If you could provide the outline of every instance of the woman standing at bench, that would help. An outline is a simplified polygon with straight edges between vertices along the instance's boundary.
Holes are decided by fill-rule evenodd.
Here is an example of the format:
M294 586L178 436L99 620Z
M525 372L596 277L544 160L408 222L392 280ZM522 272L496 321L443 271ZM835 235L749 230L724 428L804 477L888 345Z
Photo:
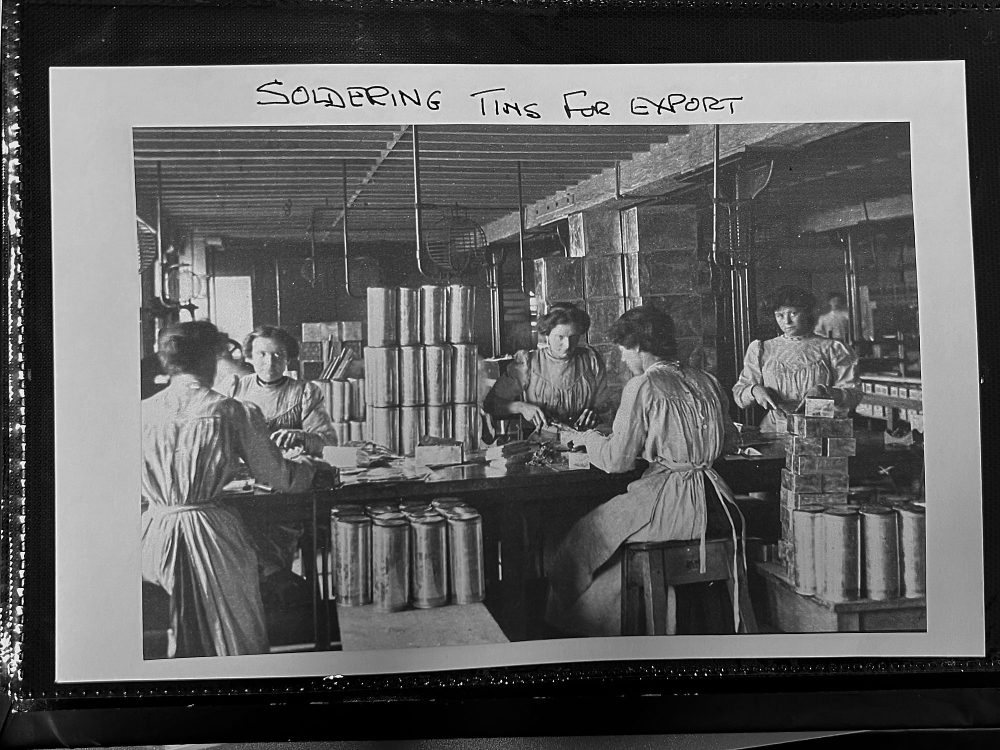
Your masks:
M701 539L703 564L706 532L735 534L736 507L726 508L732 493L711 466L735 435L720 385L710 373L679 363L672 317L652 306L639 306L624 313L609 331L611 340L620 347L622 359L634 376L625 386L610 437L594 431L570 433L569 440L586 447L592 465L611 473L631 471L638 456L650 463L642 477L630 484L626 493L609 500L576 523L558 549L550 573L550 588L546 620L556 629L573 635L606 636L621 634L621 575L619 564L623 543Z

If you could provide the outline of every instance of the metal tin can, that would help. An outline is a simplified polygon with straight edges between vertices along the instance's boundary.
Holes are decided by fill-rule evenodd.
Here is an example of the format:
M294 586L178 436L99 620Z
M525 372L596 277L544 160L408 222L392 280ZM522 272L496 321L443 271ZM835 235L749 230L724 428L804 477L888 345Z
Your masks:
M384 287L368 287L367 292L367 344L371 347L387 347L396 345L399 340L397 326L399 318L398 311L398 297L396 289Z
M365 433L364 428L366 424L362 421L352 421L348 423L349 427L349 440L355 442L363 442L365 439Z
M364 509L359 505L354 504L337 506L331 508L329 529L330 547L329 551L330 567L328 583L330 592L335 593L337 589L337 551L336 542L337 538L336 529L336 520L338 516L345 515L364 515Z
M399 345L404 346L420 345L420 297L418 288L402 288L398 289L399 297Z
M399 400L399 385L398 381L399 359L399 349L395 347L379 348L367 347L364 349L366 397L367 406L382 407L397 405Z
M420 309L421 334L420 341L425 345L439 345L445 343L447 330L447 304L445 287L427 285L420 287Z
M407 456L413 455L421 437L425 431L425 406L401 406L400 411L400 453Z
M485 578L484 574L482 520L480 514L472 508L461 508L455 507L447 518L448 530L448 542L451 578L452 601L456 604L466 604L483 601L485 597Z
M415 514L420 514L429 512L433 510L431 503L425 500L417 499L402 499L399 504L399 510L404 513Z
M347 422L333 422L333 428L337 438L337 443L340 445L344 445L349 439L349 427Z
M478 401L478 371L477 348L476 344L454 344L453 349L453 377L452 398L457 403L472 403Z
M370 516L388 513L395 513L399 511L398 504L392 501L380 502L367 504L364 508L364 512Z
M399 349L399 388L400 404L406 406L421 405L425 403L425 389L424 379L425 361L424 348L420 346L406 346Z
M334 531L336 556L335 560L336 578L336 603L348 606L359 606L371 603L371 521L366 515L341 513L335 518Z
M899 595L899 563L896 515L891 508L880 506L864 506L861 510L864 579L866 598L874 600L896 599Z
M817 505L806 505L792 511L793 522L794 550L794 579L795 589L799 594L813 595L817 593L816 561L817 557L816 536L816 530L825 507Z
M462 443L466 453L478 450L480 442L480 423L479 408L476 403L456 403L453 408L453 426L452 433L455 440Z
M350 406L350 419L363 421L365 417L365 409L367 404L365 390L365 378L348 378L348 383L351 391Z
M452 392L453 364L454 350L450 345L424 346L425 379L424 384L425 404L430 405L439 405L448 404L453 401Z
M468 507L466 502L460 498L456 497L439 497L441 498L436 498L431 501L431 506L436 509L451 507L462 506Z
M329 406L329 415L334 422L346 422L350 418L351 408L351 391L349 383L345 381L329 381L328 387L332 397Z
M846 601L858 598L860 591L860 517L855 509L841 506L827 509L822 517L824 544L824 575L823 598L832 602Z
M398 455L399 449L399 408L392 408L370 407L368 410L371 421L370 440L376 444L383 446L393 453Z
M409 550L410 538L409 522L399 513L399 517L378 517L373 520L372 535L372 597L374 606L381 611L398 611L406 608L409 602L409 574L410 554Z
M426 434L436 437L451 438L453 429L452 422L453 414L451 405L432 405L426 407Z
M414 607L423 609L441 606L447 603L448 595L447 526L444 518L439 515L430 513L421 515L414 515L410 518L411 530L411 563L412 603Z
M475 288L467 285L450 285L448 289L448 332L447 341L454 343L471 343L474 339Z
M908 598L919 598L925 596L925 564L926 559L925 534L925 510L922 506L911 504L896 508L899 528L900 574L902 585L902 596Z

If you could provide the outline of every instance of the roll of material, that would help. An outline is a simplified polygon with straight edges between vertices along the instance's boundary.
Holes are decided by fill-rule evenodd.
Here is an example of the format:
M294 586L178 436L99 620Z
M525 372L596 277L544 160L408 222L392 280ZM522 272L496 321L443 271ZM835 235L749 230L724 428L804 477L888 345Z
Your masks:
M436 437L447 438L451 438L453 434L453 413L451 405L430 405L426 407L425 422L426 434Z
M485 596L485 577L484 572L482 522L480 514L472 508L454 508L447 518L448 530L448 543L451 581L452 601L456 604L467 604L484 601Z
M345 422L334 422L333 426L337 439L338 445L345 445L350 439L349 424Z
M478 450L480 441L480 418L478 404L474 403L456 403L453 408L453 417L452 434L455 440L461 442L466 453Z
M413 455L421 437L425 431L425 408L421 406L402 406L400 410L400 454L408 456Z
M415 346L421 344L420 307L420 294L418 288L400 288L398 292L399 296L398 312L399 316L399 346Z
M393 406L397 405L399 401L399 349L395 347L377 348L367 346L364 350L365 370L366 402L368 406L380 407Z
M425 345L440 345L445 343L447 334L447 295L445 287L426 285L420 288L419 296L420 300L420 342Z
M365 390L365 378L349 378L347 381L350 387L351 396L350 405L350 420L361 421L365 420L365 409L367 404Z
M371 521L366 515L341 513L335 518L334 529L336 557L335 562L336 598L337 603L347 606L360 606L371 603Z
M471 403L478 401L478 373L477 346L473 344L454 344L453 349L453 378L452 399L457 403Z
M425 404L430 405L450 404L453 400L452 390L454 349L449 345L424 346L425 378L424 382Z
M419 346L406 346L399 349L399 387L400 405L409 406L423 405L425 401L425 385L424 381L425 359L424 347Z
M409 602L410 531L408 521L399 513L399 518L380 517L373 520L372 533L372 600L376 609L383 611L398 611L407 607Z
M824 578L822 596L825 600L833 602L847 601L858 598L860 591L860 518L858 512L854 509L843 507L834 507L826 510L822 517L824 544Z
M816 559L823 554L816 544L817 530L825 507L817 505L806 505L793 511L793 532L795 548L794 555L794 577L795 589L798 593L806 595L815 595L817 590Z
M900 556L900 572L902 596L908 598L919 598L925 596L925 563L926 559L925 534L925 510L922 506L911 504L895 508L898 519L899 548Z
M365 421L352 421L348 423L349 440L353 442L362 442L366 440L365 429Z
M351 385L346 381L335 381L329 381L329 391L332 397L329 406L329 411L331 419L335 422L345 422L349 420L351 415Z
M448 599L447 525L444 518L436 513L421 514L410 517L411 539L411 591L412 603L415 608L432 608L446 604Z
M396 345L399 341L398 328L399 315L398 308L398 295L396 289L383 287L368 287L367 292L367 344L371 347L388 347Z
M448 333L447 340L452 343L471 343L474 338L475 287L466 285L452 285L448 287L448 312L447 319Z
M370 407L368 411L371 418L370 441L386 448L392 453L399 454L399 410L395 407L386 408L380 407Z
M861 510L861 524L864 579L866 598L874 600L896 599L899 595L899 563L896 515L891 508L880 506L863 506Z

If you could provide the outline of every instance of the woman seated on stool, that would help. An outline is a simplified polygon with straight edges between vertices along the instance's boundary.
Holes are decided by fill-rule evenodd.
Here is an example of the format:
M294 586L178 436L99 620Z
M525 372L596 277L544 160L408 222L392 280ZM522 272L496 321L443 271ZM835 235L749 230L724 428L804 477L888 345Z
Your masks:
M238 514L217 501L225 484L237 475L242 458L256 478L283 492L309 490L314 474L311 466L286 461L271 440L259 411L211 390L221 339L214 325L200 320L165 327L158 337L159 356L170 379L169 386L141 403L143 437L141 562L143 579L160 586L170 597L170 634L167 653L170 657L209 656L267 653L268 643L258 578L257 559Z
M766 340L755 340L748 346L742 372L732 391L738 407L746 408L756 403L767 411L759 427L764 432L787 432L787 415L796 411L803 405L806 397L831 398L838 407L849 409L856 407L862 396L856 377L856 357L842 341L814 335L816 299L812 294L794 286L783 286L775 291L768 305L781 332L779 336Z
M621 546L626 543L698 539L704 543L708 529L715 531L715 515L722 519L721 527L735 539L737 511L730 490L711 466L736 435L720 385L711 374L678 362L674 325L669 315L649 305L627 310L610 329L610 339L619 346L623 362L635 376L625 385L610 437L594 431L569 433L568 440L586 447L592 465L613 474L632 470L638 455L650 463L642 477L630 484L626 493L607 501L576 523L558 549L549 576L550 588L546 620L556 629L573 635L608 636L621 634ZM706 478L716 492L707 492Z
M518 415L538 429L554 420L586 429L598 425L597 403L605 380L605 364L600 354L593 348L579 343L589 329L591 320L586 312L569 303L554 304L538 322L538 331L547 344L539 349L518 351L504 374L496 382L484 402L484 410L496 417Z

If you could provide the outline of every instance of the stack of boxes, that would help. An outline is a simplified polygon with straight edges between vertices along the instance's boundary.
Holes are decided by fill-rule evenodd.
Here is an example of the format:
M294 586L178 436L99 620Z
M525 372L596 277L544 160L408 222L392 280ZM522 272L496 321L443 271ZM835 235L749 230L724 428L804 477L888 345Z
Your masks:
M788 417L788 437L786 447L786 465L782 472L780 499L781 538L778 553L791 578L794 570L795 548L794 511L809 506L828 508L847 505L849 481L848 466L849 457L855 455L856 443L853 433L853 421L848 418L794 414Z
M323 394L326 407L331 417L340 444L366 439L365 430L366 409L363 379L355 378L327 379L332 365L345 348L355 346L362 341L361 323L356 321L303 322L300 350L300 377L315 382Z

